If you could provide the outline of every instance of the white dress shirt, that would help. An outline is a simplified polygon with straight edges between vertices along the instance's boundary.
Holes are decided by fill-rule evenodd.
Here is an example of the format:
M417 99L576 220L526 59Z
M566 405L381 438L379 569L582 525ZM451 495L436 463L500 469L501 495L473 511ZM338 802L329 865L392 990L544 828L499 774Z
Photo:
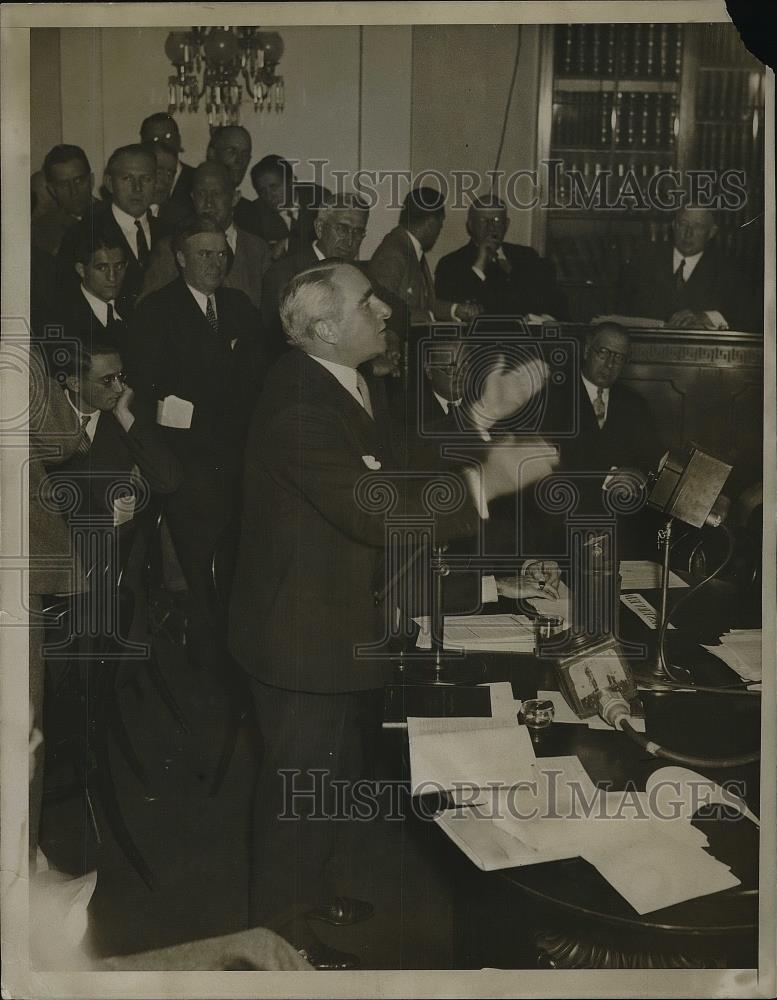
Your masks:
M81 292L86 300L92 312L103 327L107 327L108 319L108 305L112 306L114 313L115 320L121 320L116 308L115 300L111 299L108 304L95 296L82 284L81 287Z
M141 226L146 237L148 247L151 248L151 235L149 223L145 213L139 220L120 209L114 202L111 206L111 211L128 243L136 259L138 258L136 221L140 221Z
M319 261L322 261L326 259L325 254L321 250L317 240L311 245L314 253Z
M234 256L236 250L238 233L233 221L232 221L225 231L225 236L229 247Z
M102 411L98 409L94 411L88 412L81 411L74 402L72 398L69 390L65 390L65 396L71 408L77 415L79 419L79 425L82 426L82 421L85 416L89 418L85 425L86 433L92 442L95 436L98 422Z
M600 388L588 380L585 376L581 374L581 378L592 406L593 407L594 401L597 397ZM610 392L610 388L602 388L602 398L604 405L604 421L606 422L607 418Z
M702 256L704 251L702 251L692 256L683 256L675 247L673 250L673 274L676 274L677 270L680 265L681 261L685 260L685 265L683 271L683 279L687 282Z
M331 373L349 394L366 410L363 399L358 388L358 374L356 369L310 354L308 356L314 360Z
M204 315L207 315L207 306L209 297L197 289L187 283L187 287ZM211 295L210 297L212 301L214 313L218 319L218 316L215 299L215 295Z

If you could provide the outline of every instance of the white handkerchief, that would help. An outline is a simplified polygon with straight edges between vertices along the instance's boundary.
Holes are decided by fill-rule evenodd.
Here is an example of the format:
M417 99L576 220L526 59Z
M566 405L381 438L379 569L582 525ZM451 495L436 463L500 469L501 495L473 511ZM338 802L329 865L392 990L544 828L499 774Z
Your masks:
M367 467L372 470L378 470L382 468L381 462L371 455L363 455L362 460Z
M194 407L193 403L172 394L157 402L157 423L163 426L180 429L189 429L191 425Z

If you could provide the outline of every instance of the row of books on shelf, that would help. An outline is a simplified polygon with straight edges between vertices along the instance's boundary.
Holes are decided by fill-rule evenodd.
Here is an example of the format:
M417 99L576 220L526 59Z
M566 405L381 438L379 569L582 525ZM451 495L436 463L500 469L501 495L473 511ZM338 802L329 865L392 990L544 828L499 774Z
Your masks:
M740 66L747 68L757 69L762 66L755 57L751 55L742 42L736 28L730 24L709 24L704 26L701 38L699 53L699 63L701 67Z
M613 144L617 148L671 149L675 143L678 108L678 96L672 93L626 91L589 93L583 92L560 91L556 93L553 106L553 121L552 144L559 147L610 148Z
M754 175L763 173L763 122L759 119L755 135L752 121L721 125L703 123L696 125L695 146L696 150L695 163L702 169L740 169Z
M764 91L765 79L764 74L757 71L743 72L738 69L717 69L715 70L702 70L699 75L696 102L696 118L730 121L751 119L753 110L764 106Z
M571 76L616 77L638 79L678 79L681 71L683 44L683 24L573 24L557 26L555 36L555 71L558 76Z

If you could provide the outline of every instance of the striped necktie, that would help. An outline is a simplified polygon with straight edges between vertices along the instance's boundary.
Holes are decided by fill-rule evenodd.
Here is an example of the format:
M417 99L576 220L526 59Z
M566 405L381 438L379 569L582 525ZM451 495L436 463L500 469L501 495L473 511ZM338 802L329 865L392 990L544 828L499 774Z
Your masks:
M357 387L362 399L362 402L365 410L370 417L374 419L370 395L369 388L365 379L360 372L357 371Z
M90 450L92 442L87 431L87 425L90 419L90 415L80 415L81 425L81 431L79 441L75 453L78 456L85 456Z
M218 321L212 296L208 296L206 310L206 318L214 333L218 334L219 330Z
M597 390L597 394L593 402L593 408L599 429L602 429L605 423L606 417L606 409L603 397L603 390L600 386Z

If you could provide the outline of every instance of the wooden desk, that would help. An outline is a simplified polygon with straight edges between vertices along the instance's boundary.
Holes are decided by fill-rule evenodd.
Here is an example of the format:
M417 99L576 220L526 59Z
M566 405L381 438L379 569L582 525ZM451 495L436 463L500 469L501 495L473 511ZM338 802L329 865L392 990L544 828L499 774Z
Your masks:
M694 822L709 836L711 855L729 865L742 882L738 887L639 916L590 864L579 858L487 873L480 871L440 832L441 848L457 892L456 952L461 967L661 968L748 967L756 965L758 889L758 830L748 819L730 820L697 817ZM760 698L693 693L642 693L648 734L674 751L713 756L749 752L758 747L760 735ZM593 731L582 725L554 724L541 734L535 747L537 756L577 755L594 782L616 791L628 787L643 791L649 774L670 763L651 757L622 733ZM516 698L535 697L538 689L556 689L552 666L528 655L494 654L482 657L486 681L510 680ZM734 683L736 676L716 658L697 647L678 629L671 639L675 662L691 666L699 682L717 685ZM742 797L757 816L759 768L753 765L743 768L702 771L717 782L742 781ZM622 623L624 637L650 645L655 638L633 614L624 611ZM692 604L679 618L680 624L702 627ZM658 593L645 592L655 607Z

